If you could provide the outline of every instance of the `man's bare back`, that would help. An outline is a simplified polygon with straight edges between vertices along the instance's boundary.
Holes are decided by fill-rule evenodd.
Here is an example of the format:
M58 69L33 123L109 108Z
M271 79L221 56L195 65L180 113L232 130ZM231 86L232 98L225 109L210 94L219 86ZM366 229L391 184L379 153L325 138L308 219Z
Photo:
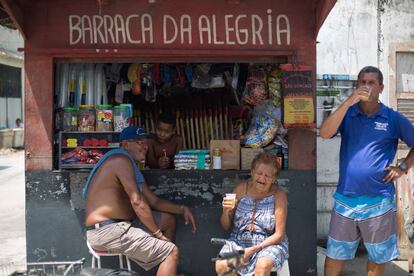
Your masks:
M131 205L130 200L116 174L123 170L115 165L117 164L121 165L127 162L131 163L125 156L119 155L114 155L116 156L109 157L107 162L104 162L101 166L95 173L91 181L88 191L88 200L86 203L85 225L91 225L108 219L131 220L137 217Z

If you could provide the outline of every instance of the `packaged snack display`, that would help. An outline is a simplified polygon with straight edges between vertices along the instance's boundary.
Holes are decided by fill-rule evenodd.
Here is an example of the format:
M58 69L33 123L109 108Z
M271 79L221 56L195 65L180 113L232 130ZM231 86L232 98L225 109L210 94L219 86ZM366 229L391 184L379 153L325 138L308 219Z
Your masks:
M93 106L91 105L81 105L78 114L78 130L86 132L95 130L95 111Z
M110 105L96 105L96 131L112 131L113 129L113 113L112 106Z

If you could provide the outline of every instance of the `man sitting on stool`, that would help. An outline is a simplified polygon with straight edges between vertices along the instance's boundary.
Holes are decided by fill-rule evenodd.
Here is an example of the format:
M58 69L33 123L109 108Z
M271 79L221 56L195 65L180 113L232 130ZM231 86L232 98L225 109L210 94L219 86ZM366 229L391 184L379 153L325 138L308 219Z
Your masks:
M148 187L135 162L144 160L148 148L147 143L147 136L143 129L135 127L128 127L122 131L120 136L121 144L121 149L114 149L105 154L90 173L83 195L86 200L86 216L85 220L87 240L94 249L124 254L147 271L159 264L157 275L176 275L179 256L178 248L171 241L175 236L175 214L183 214L186 224L191 223L193 232L196 231L195 219L189 208L157 197ZM155 209L164 213L155 213L159 220L158 224L152 213L151 208ZM139 223L132 222L137 216Z

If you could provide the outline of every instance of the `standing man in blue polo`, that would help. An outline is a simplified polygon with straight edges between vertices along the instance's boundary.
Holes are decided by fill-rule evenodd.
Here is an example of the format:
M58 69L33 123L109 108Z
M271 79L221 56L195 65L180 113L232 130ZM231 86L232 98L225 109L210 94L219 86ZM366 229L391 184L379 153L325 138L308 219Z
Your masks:
M366 66L358 73L357 87L353 94L338 107L322 124L320 130L321 137L327 139L333 137L339 132L341 136L339 182L334 198L334 206L331 218L325 265L325 275L331 276L338 275L342 269L344 261L353 259L359 243L362 237L368 253L367 275L383 275L385 264L399 256L399 252L397 244L395 190L394 181L406 173L414 164L414 126L406 117L379 102L379 96L383 89L383 75L379 69L371 66ZM397 149L399 139L405 142L411 149L405 159L399 165L392 165Z

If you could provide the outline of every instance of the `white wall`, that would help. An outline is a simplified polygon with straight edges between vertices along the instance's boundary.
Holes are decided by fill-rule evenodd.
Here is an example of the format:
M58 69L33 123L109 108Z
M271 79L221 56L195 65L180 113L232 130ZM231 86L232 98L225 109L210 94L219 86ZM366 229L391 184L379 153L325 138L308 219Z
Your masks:
M23 112L24 108L24 68L23 54L22 52L18 52L17 48L22 48L24 44L23 38L17 30L14 30L0 26L0 64L16 67L22 69L22 99L10 99L0 98L0 127L13 127L16 118L22 118L24 123L24 116ZM7 109L8 116L5 114Z

